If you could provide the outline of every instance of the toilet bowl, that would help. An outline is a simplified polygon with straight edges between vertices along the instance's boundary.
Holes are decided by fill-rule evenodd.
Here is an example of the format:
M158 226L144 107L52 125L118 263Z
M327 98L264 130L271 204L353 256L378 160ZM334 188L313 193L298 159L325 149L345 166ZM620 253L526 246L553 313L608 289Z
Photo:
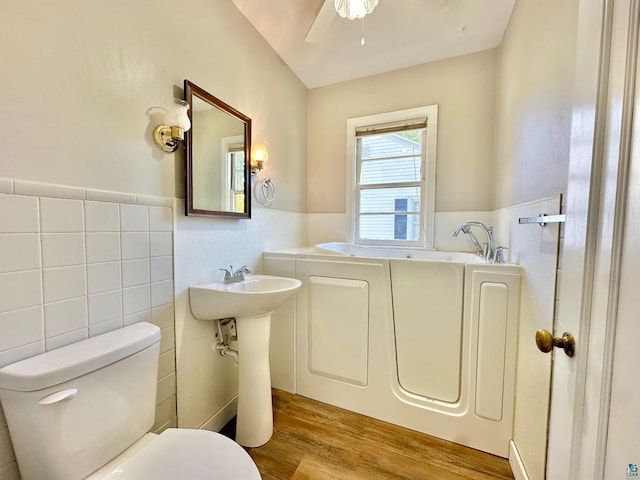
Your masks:
M140 448L132 447L93 474L85 480L138 480L142 479L171 480L191 479L196 480L235 479L252 480L261 478L256 465L240 445L225 436L210 431L189 429L168 429L159 435L149 434L142 439L144 443Z
M158 326L142 322L79 342L0 368L0 398L9 429L19 469L23 480L79 480L83 479L154 480L190 479L257 480L261 478L258 469L244 449L230 439L214 432L190 429L167 429L159 435L148 433L154 423L160 332Z

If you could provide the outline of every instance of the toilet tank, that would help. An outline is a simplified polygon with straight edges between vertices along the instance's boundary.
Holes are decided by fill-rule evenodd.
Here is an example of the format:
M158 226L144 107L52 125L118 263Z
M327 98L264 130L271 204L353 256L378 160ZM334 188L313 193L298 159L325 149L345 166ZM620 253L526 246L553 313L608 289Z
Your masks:
M7 366L0 369L0 401L4 410L17 461L23 480L81 480L123 451L148 432L154 424L160 332L158 327L149 323L141 322L50 351Z

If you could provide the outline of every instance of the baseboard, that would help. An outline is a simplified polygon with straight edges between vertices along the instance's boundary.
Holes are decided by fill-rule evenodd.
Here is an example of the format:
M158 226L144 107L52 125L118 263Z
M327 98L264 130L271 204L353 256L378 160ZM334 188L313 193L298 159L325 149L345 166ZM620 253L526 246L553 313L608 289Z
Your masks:
M509 446L509 458L508 458L515 480L529 480L529 476L528 476L521 458L518 451L517 447L513 440L511 440Z
M218 432L225 425L236 415L237 411L238 396L236 395L228 402L223 406L198 428Z

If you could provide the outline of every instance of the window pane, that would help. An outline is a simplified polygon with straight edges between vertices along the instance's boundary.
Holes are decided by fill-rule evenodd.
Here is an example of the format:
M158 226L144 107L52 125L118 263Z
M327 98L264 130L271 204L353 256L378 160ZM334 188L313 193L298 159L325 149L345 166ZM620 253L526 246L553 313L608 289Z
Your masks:
M367 240L395 240L418 241L420 232L419 225L419 215L403 214L392 215L390 214L382 215L366 215L360 216L360 239Z
M361 163L360 180L360 185L366 185L384 183L417 182L421 181L421 157L417 156L413 157L368 161Z
M245 164L244 152L239 152L234 155L234 175L233 190L244 190L245 178L244 172Z
M362 159L370 159L402 156L415 155L420 155L422 151L422 140L423 130L412 130L404 132L391 133L358 137L358 140Z
M400 209L403 211L416 212L420 211L420 198L421 188L418 186L414 187L385 188L361 190L359 199L360 213L383 213L385 212L392 213ZM398 208L399 200L406 200L406 207L402 208Z
M235 195L234 193L235 201L235 212L239 212L240 213L245 212L245 197L243 193L236 193Z

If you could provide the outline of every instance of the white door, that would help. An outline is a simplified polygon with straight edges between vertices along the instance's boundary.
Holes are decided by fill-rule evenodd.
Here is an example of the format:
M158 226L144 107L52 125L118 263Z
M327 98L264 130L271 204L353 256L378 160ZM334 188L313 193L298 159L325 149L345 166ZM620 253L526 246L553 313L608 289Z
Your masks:
M632 104L635 115L631 128L629 158L628 183L620 187L625 199L624 210L617 213L623 218L622 228L619 232L621 249L620 253L618 298L615 322L609 325L610 336L612 340L611 385L607 436L600 443L605 453L604 479L638 479L640 463L640 387L638 381L638 342L640 342L640 323L638 319L638 287L640 283L640 119L637 115L640 111L640 87L637 77L635 83L635 93ZM632 4L631 16L635 29L639 28L639 1ZM637 66L640 60L636 51L635 60Z
M625 479L624 465L613 465L605 476L606 438L608 427L613 358L618 301L622 244L625 220L627 172L632 137L638 17L638 0L581 0L580 7L576 84L576 99L574 108L563 267L560 289L560 310L555 335L571 330L576 339L576 356L571 359L556 349L554 356L547 476L549 480L598 479ZM630 454L623 459L630 464L639 463L636 447L636 459ZM637 234L637 229L627 232L632 236ZM628 448L633 448L638 444L636 439ZM616 388L626 387L618 382Z

